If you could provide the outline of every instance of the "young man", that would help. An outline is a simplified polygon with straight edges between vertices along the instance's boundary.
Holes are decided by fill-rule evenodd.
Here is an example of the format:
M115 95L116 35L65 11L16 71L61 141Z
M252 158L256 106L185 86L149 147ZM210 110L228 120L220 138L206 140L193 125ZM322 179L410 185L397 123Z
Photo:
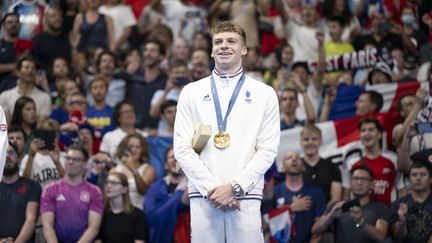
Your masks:
M432 199L430 187L432 180L432 167L429 161L424 161L412 163L409 170L409 179L412 186L412 191L406 196L398 200L392 204L392 213L396 218L396 222L392 224L392 232L395 239L399 242L406 242L410 243L419 242L430 242L432 239L432 222L430 219L432 215Z
M30 56L24 56L17 62L16 69L16 74L18 78L16 87L3 92L0 95L0 105L2 105L5 112L7 118L12 116L13 111L16 100L23 96L27 96L31 98L35 101L37 113L40 120L47 117L51 114L51 98L49 94L40 90L35 86L36 78L36 64L34 59Z
M216 63L211 76L185 86L180 95L175 123L174 150L177 160L188 178L191 212L192 242L263 242L260 209L264 180L263 175L274 161L279 143L280 126L278 101L274 89L243 74L242 65L242 57L247 54L245 32L241 27L230 22L222 22L214 25L212 41L212 56ZM199 156L193 149L192 140L196 127L204 123L212 127L212 135Z
M158 136L172 137L174 133L174 125L177 108L177 102L173 100L167 100L162 103L160 110L161 115L161 119L166 122L167 126L163 129L158 130Z
M360 139L364 149L364 156L361 158L354 156L347 159L346 166L348 170L362 165L366 165L373 171L374 183L373 191L376 200L390 206L390 204L396 197L395 185L397 172L396 169L397 158L395 154L389 151L383 151L380 144L384 131L382 126L376 118L363 118L359 123L360 135ZM345 176L343 186L345 187L344 198L349 199L350 184L349 186L349 176Z
M8 129L7 138L8 136L8 141L12 143L17 146L19 157L19 161L22 161L23 156L25 155L24 152L26 144L26 135L24 130L19 126L9 126Z
M336 164L332 163L331 160L321 158L319 154L319 149L322 144L322 137L321 130L313 124L309 124L304 127L301 132L301 138L300 143L304 153L304 157L302 158L305 168L303 176L304 181L309 184L318 187L323 191L325 198L325 202L328 204L332 202L336 202L342 200L342 191L341 174L339 169Z
M89 107L87 110L86 116L88 123L100 132L100 138L106 133L115 129L114 121L113 116L113 108L106 103L106 98L108 91L108 80L101 76L98 76L91 80L89 86L91 95L94 101L94 105Z
M92 242L98 232L103 212L102 194L99 188L85 181L83 176L86 169L88 158L88 152L80 146L74 145L69 147L65 161L65 174L64 178L46 186L43 191L40 210L42 219L43 229L44 235L47 242Z
M284 158L285 181L274 188L274 203L273 205L275 208L280 207L286 204L290 204L290 212L294 218L293 226L296 233L291 235L289 242L295 243L296 242L314 242L315 236L312 236L311 231L313 224L320 218L324 211L325 207L325 202L324 195L321 189L306 183L305 183L303 174L305 170L304 164L301 159L299 153L291 151L288 151Z
M164 90L167 80L167 76L160 67L160 63L164 59L165 51L163 44L154 40L150 40L145 43L143 47L143 68L138 69L136 72L127 77L126 94L126 99L130 99L137 110L137 128L147 128L156 129L158 125L158 119L150 117L151 101L154 94L157 90Z
M19 163L18 159L19 155L17 147L10 142L7 148L6 162L2 180L0 184L0 193L1 197L0 204L0 242L33 242L36 223L41 192L41 188L38 183L26 178L21 177L19 174Z
M339 243L344 243L349 242L353 243L368 242L382 242L387 233L390 214L388 208L383 204L370 199L370 191L373 186L373 173L367 166L360 166L354 168L351 172L351 178L350 182L354 198L357 202L344 205L346 203L343 201L336 203L331 210L320 218L312 227L312 233L317 234L322 234L333 224L335 227L334 242Z
M375 112L379 112L381 109L383 105L383 96L379 93L375 91L371 90L369 90L362 93L355 103L356 109L356 113L354 113L358 116L361 116L369 114Z

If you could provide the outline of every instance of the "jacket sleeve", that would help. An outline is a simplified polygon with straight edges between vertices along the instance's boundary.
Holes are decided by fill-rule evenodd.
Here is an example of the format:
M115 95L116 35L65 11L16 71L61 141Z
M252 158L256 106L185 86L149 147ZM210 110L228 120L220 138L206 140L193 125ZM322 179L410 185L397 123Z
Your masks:
M187 85L181 92L177 106L177 110L174 128L174 152L176 159L192 185L198 190L201 195L206 196L208 190L218 185L217 181L208 169L200 159L197 153L192 149L192 140L195 130L193 119L193 108L195 105L188 92L190 90Z
M270 90L271 94L270 94L265 107L262 121L257 138L256 150L250 161L246 166L244 170L234 178L234 181L238 183L245 192L250 191L263 177L266 171L270 168L276 157L278 148L280 141L280 120L278 99L274 90Z

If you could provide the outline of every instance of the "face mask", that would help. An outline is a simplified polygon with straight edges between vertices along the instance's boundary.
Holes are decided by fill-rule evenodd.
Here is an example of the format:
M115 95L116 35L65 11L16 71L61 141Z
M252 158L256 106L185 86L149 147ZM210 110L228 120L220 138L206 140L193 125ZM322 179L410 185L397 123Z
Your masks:
M412 15L402 15L402 18L401 19L404 25L410 25L414 24L415 20L414 16Z

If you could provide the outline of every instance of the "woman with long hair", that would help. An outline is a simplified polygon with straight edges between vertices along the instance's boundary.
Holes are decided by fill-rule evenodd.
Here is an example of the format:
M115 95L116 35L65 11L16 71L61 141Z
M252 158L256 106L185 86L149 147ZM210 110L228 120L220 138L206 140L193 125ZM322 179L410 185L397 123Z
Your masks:
M138 208L143 209L144 197L147 190L156 178L156 171L149 161L149 154L148 145L143 136L137 133L133 133L128 135L122 140L117 149L116 157L122 161L109 172L118 172L123 173L127 176L129 185L129 194L133 205Z
M147 227L144 215L142 211L133 205L129 196L129 186L128 177L122 173L114 172L108 176L104 189L105 203L105 210L101 226L99 232L98 240L95 242L101 242L108 243L112 242L137 243L142 243L146 241L147 235Z
M28 144L30 144L29 138L32 134L37 124L37 117L36 104L32 98L26 96L22 96L17 100L15 104L14 109L12 116L11 123L17 126L21 126L25 132L27 139Z
M335 17L341 17L344 23L344 27L342 35L342 41L347 42L353 39L353 37L359 34L361 29L360 23L356 16L351 11L348 4L348 0L324 0L322 10L322 15L326 22ZM327 23L324 26L325 39L328 40L330 39L329 29Z

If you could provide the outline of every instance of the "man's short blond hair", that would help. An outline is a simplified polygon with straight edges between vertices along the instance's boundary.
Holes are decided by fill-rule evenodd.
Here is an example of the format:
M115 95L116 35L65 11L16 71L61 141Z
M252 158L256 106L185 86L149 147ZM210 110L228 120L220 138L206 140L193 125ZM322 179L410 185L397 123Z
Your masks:
M246 45L246 34L243 28L239 25L230 21L221 21L223 22L218 22L212 27L211 32L211 33L213 37L216 33L217 34L225 32L233 32L239 34L242 38L242 42L245 47Z
M320 128L313 124L306 124L302 129L300 134L302 135L300 136L304 136L304 133L308 132L313 133L319 134L320 137L322 137L322 133L320 129Z

